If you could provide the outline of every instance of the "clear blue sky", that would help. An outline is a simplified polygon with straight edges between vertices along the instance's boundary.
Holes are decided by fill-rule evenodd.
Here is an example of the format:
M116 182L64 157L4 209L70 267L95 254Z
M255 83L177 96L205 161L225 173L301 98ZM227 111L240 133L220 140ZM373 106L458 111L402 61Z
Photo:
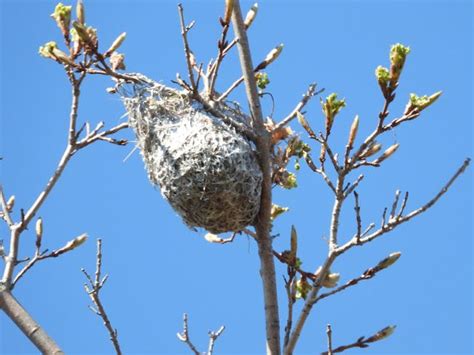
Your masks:
M217 345L217 353L260 354L264 351L263 311L256 245L253 241L241 236L231 245L212 245L203 240L204 232L190 232L148 181L138 152L124 162L133 145L124 148L99 143L77 154L39 214L44 218L44 246L53 250L84 231L91 236L86 245L58 259L48 260L36 266L18 285L14 294L69 354L109 354L113 350L99 318L87 310L88 298L84 292L81 266L93 271L95 259L95 237L104 238L104 271L111 273L102 297L126 354L188 352L175 335L182 327L182 312L189 312L192 340L203 350L207 341L207 331L225 324L227 328ZM360 138L374 127L382 101L373 73L378 64L387 65L390 45L399 41L412 47L392 111L394 116L402 111L410 92L429 94L442 89L445 94L421 118L386 135L383 144L401 143L400 150L378 170L369 169L359 190L364 224L379 222L382 209L390 203L395 189L410 190L409 210L417 207L434 195L467 156L472 156L472 62L472 2L466 1L261 1L257 21L248 33L256 62L279 42L286 44L282 56L268 71L271 81L269 88L276 100L275 119L281 118L292 109L309 83L315 81L329 93L335 91L347 99L347 106L335 125L334 144L342 148L355 113L361 116ZM332 323L335 345L347 343L391 324L398 325L395 335L362 352L368 354L472 354L473 282L472 167L430 212L367 246L350 251L334 268L344 281L356 276L392 252L402 251L400 262L376 278L320 303L306 325L297 354L314 354L325 350L325 325ZM56 1L0 1L0 66L1 180L7 194L16 194L17 206L28 208L49 178L65 146L71 90L60 66L37 55L38 47L49 40L61 41L59 32L50 16ZM87 22L98 29L103 49L122 31L128 34L124 47L128 69L167 83L185 69L175 1L86 1ZM307 270L315 269L324 259L332 199L321 179L303 166L299 174L299 188L293 191L275 191L274 202L292 209L275 224L275 250L287 249L291 224L299 231L301 256ZM215 55L223 1L183 1L188 20L198 21L190 37L195 54L205 63ZM111 80L90 76L83 87L79 119L116 125L124 111L119 99L104 92ZM35 354L35 349L2 313L0 317L0 354ZM221 91L239 75L239 65L234 57L225 64L218 84ZM343 214L342 238L352 235L355 227L352 206L349 202ZM317 97L308 107L308 117L315 129L321 129L323 120ZM286 268L277 265L282 320L287 319L282 276ZM32 229L23 235L21 257L33 252L34 236ZM269 115L271 106L265 98L264 111ZM6 229L2 226L0 237L9 238ZM245 100L240 91L233 99ZM120 136L133 139L131 131ZM243 10L252 4L243 0Z

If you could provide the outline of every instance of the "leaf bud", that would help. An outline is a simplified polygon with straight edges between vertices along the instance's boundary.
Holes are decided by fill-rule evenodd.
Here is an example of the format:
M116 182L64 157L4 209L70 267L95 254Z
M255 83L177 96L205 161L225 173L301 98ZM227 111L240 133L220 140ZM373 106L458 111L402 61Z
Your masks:
M76 13L77 21L82 24L85 24L85 12L84 5L82 0L78 0L76 6Z
M321 285L326 288L332 288L336 287L338 282L340 278L340 274L338 273L331 273L329 272L325 278L325 279L321 281Z
M380 270L385 269L391 266L392 265L400 258L401 254L400 252L396 252L392 253L387 257L380 262L379 263L376 267L376 268Z
M55 59L53 55L53 50L56 49L57 49L57 43L53 41L49 41L51 42L48 42L44 45L39 47L39 54L44 57L47 58Z
M117 37L110 47L105 53L104 56L107 57L108 57L119 48L124 41L126 37L126 32L123 32Z
M359 117L360 116L356 115L352 124L351 127L349 135L348 144L349 147L352 147L356 138L359 125Z
M11 212L12 211L15 204L15 197L13 194L8 200L6 204L6 208L8 212Z
M251 25L256 17L256 16L258 12L258 3L254 3L248 12L246 16L244 21L245 29L248 29Z
M224 24L226 25L230 23L231 18L234 6L234 0L226 0L225 3L226 4L225 9L223 21Z
M399 43L397 43L391 47L390 56L390 63L391 61L390 72L391 86L394 87L397 83L405 63L406 57L410 52L410 48Z
M58 3L55 8L54 13L50 15L56 22L57 24L64 36L69 36L69 31L71 20L71 6L66 6L61 3Z
M306 299L307 293L311 290L311 286L308 282L306 277L302 277L296 281L296 291L295 298L298 299Z
M40 240L43 234L43 226L42 219L40 216L37 221L35 226L35 230L37 238Z
M125 70L126 68L124 61L125 57L124 54L120 54L116 52L115 52L111 55L110 60L110 62L113 70Z
M381 150L382 144L376 142L372 142L366 150L361 154L360 158L363 159L370 157L377 153Z
M391 146L378 158L374 161L375 164L379 164L388 158L395 153L399 146L399 144L398 143Z

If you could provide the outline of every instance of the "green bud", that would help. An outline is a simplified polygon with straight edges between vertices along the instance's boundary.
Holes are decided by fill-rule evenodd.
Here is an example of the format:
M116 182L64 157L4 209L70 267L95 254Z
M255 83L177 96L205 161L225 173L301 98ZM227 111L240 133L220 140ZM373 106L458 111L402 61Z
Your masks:
M420 97L413 93L410 94L410 98L405 111L405 115L410 113L415 109L420 112L432 104L441 96L442 92L443 91L439 91L433 94L434 95L429 96L423 95L425 96Z
M55 59L53 55L53 50L58 48L57 45L57 43L53 41L49 41L51 42L48 42L44 45L39 48L39 54L44 57L47 58Z
M71 19L71 10L72 6L66 6L61 3L58 3L55 8L54 13L50 15L56 22L58 26L61 30L63 34L63 35L68 36L69 34L69 30Z
M326 118L326 131L328 132L331 130L334 119L341 109L346 106L345 99L339 100L336 93L331 93L326 99L326 100L321 102L322 106L322 110Z
M380 85L385 87L386 86L390 80L390 74L389 70L385 67L381 66L378 66L375 71L375 73L377 80Z
M311 289L311 285L308 282L306 278L307 277L301 277L301 279L297 280L296 283L296 291L295 298L298 299L306 299L306 297L308 293Z
M257 82L257 87L263 91L270 82L269 78L267 73L263 72L259 72L255 74L256 84Z
M406 57L410 52L410 48L398 43L391 47L390 56L390 60L391 64L390 71L391 84L393 87L397 83L405 63Z
M287 175L286 180L283 186L284 188L289 189L296 188L297 186L297 179L295 174L290 172L288 172L288 177Z
M300 166L299 160L296 160L294 167L296 171L299 171L301 168L301 164Z

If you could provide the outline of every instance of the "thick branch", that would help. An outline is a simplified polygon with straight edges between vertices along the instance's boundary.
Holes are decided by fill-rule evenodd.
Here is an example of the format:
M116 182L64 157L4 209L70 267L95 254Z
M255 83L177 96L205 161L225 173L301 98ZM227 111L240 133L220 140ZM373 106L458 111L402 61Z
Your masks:
M272 251L272 242L270 236L270 216L272 199L271 194L271 158L270 154L271 140L270 134L265 130L262 113L255 80L252 60L246 31L241 12L240 3L236 0L234 4L232 19L235 34L238 39L238 49L241 66L245 82L247 96L251 112L254 127L258 136L256 142L260 165L263 176L261 203L256 225L258 247L261 264L261 274L263 285L265 310L267 345L267 354L280 354L280 330L278 304L276 285L275 269Z
M37 324L30 315L15 298L9 291L5 285L0 285L0 308L6 313L8 317L14 321L17 326L36 347L40 351L44 354L53 354L58 355L64 353L54 341L48 335L38 323Z

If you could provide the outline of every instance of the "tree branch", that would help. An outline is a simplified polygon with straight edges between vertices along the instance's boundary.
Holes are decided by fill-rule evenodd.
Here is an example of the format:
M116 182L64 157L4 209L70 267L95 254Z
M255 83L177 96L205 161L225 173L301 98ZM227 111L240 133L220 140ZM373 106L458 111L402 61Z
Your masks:
M280 355L280 329L275 269L272 251L272 241L270 237L270 216L272 200L271 193L272 184L271 159L270 151L271 147L271 137L264 127L262 113L255 80L252 60L248 41L239 1L235 0L232 17L232 21L235 34L238 39L238 50L241 67L245 82L247 96L251 112L254 127L257 133L256 145L263 178L260 210L256 222L257 242L261 267L261 275L263 283L266 327L267 354Z
M0 283L0 307L10 319L14 321L17 326L36 347L40 351L44 354L50 354L59 355L64 353L54 341L30 315L15 298L8 289L6 285Z
M100 297L100 290L104 285L109 275L105 275L102 279L101 277L102 257L102 243L101 239L97 239L97 244L96 267L94 281L84 268L80 269L84 274L89 282L89 285L85 283L84 287L86 292L89 296L96 308L95 313L103 319L103 323L109 334L112 343L114 348L117 355L121 355L122 353L118 339L118 334L117 330L113 327L102 303Z

